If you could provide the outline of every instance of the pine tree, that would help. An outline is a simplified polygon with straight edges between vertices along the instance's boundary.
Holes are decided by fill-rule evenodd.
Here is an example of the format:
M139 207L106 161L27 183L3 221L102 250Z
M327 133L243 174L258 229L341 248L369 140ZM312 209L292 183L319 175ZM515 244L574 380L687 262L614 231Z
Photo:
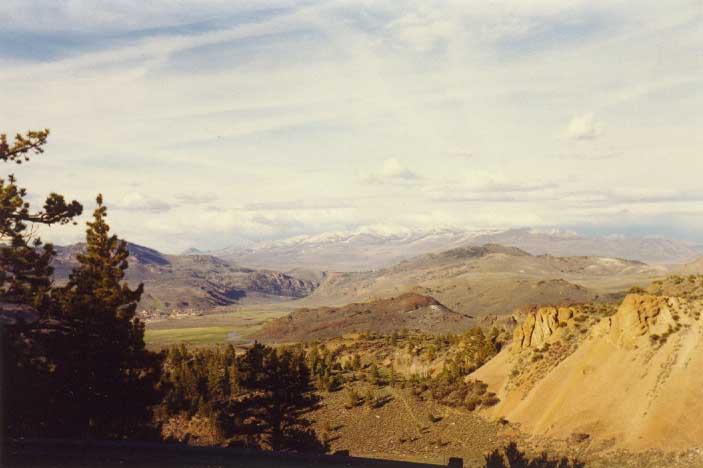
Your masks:
M67 203L63 196L53 193L46 198L43 209L35 212L30 211L30 205L25 200L27 193L26 189L18 186L14 175L9 175L6 180L0 178L0 302L20 303L34 306L44 315L48 315L49 295L53 270L50 264L55 253L51 244L43 245L40 239L34 236L33 226L42 225L67 224L82 213L82 206L76 201ZM32 154L41 154L49 134L49 130L39 131L29 131L26 136L16 135L13 145L9 144L5 134L0 134L0 161L20 163L29 161Z
M272 450L293 449L320 449L320 444L310 426L310 421L304 416L315 407L318 399L313 392L310 372L303 352L295 352L288 350L277 351L272 348L257 343L240 358L238 368L240 387L246 392L239 410L247 415L256 432L263 435L266 443Z
M119 437L130 433L143 425L149 416L148 407L156 401L155 385L159 369L158 356L144 349L144 324L134 315L143 290L143 284L132 290L123 280L128 264L128 252L126 242L109 233L109 227L105 220L107 210L103 203L102 196L98 196L92 222L88 222L85 253L78 255L78 265L71 274L68 282L59 295L61 303L62 318L68 322L72 330L72 342L66 351L71 356L69 368L65 369L67 381L65 400L79 402L70 409L75 413L79 430L84 434L112 437Z
M26 189L19 186L15 177L11 174L5 179L0 178L0 303L23 304L36 309L39 317L45 318L52 315L53 305L51 298L51 276L53 272L51 261L55 253L51 244L44 245L34 232L37 226L61 225L69 223L82 212L82 206L76 201L66 202L63 196L53 193L47 197L42 210L32 211L26 199L28 194ZM48 408L51 403L51 390L55 382L51 373L57 358L47 351L47 341L51 340L58 330L43 319L32 323L0 324L0 365L2 385L0 403L2 411L2 430L5 436L47 431ZM19 164L30 160L31 156L41 154L49 134L49 130L31 131L24 135L17 134L13 143L9 143L5 134L0 134L0 161Z

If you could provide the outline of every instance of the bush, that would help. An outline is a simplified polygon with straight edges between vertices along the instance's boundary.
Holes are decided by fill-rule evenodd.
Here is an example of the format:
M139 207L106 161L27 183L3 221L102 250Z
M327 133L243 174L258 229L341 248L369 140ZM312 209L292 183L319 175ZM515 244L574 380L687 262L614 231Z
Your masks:
M419 398L429 398L442 404L455 407L463 407L471 411L481 406L489 406L493 405L499 401L494 393L487 391L487 385L480 381L476 380L465 382L463 376L453 376L446 372L441 375L433 379L427 378L416 383L413 387L413 393Z
M344 408L351 409L360 405L361 403L361 398L357 392L353 388L349 387L347 389L347 396L346 394L347 401Z

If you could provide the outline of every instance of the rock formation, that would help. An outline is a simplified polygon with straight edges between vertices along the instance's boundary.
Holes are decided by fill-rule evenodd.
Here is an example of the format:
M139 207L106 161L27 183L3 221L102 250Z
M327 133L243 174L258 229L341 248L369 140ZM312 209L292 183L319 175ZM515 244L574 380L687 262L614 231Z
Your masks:
M541 308L529 314L515 332L515 342L511 349L506 349L469 377L485 381L501 400L499 404L485 412L488 417L503 417L518 424L525 432L566 439L575 434L589 434L588 442L592 447L609 448L617 447L638 450L652 448L672 450L703 446L703 427L699 421L703 408L700 391L703 386L703 301L678 297L631 294L624 298L615 314L603 316L598 321L571 308L572 318L566 308ZM574 346L564 356L557 357L565 341Z
M512 351L516 353L528 348L538 348L549 342L551 338L558 335L560 328L566 326L568 322L577 312L576 307L542 307L529 311L523 323L515 328L513 335Z

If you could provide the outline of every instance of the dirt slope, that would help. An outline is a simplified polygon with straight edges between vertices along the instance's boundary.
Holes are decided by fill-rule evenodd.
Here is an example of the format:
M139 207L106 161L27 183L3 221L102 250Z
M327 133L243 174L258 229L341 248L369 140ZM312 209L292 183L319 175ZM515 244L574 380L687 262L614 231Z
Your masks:
M512 345L470 376L489 383L489 389L497 393L502 402L486 412L489 417L506 417L527 432L565 439L577 434L587 434L593 446L620 447L637 450L655 448L670 450L698 447L703 443L703 427L700 423L703 405L699 390L703 387L703 325L700 318L703 302L683 298L642 294L629 294L614 315L602 317L590 328L579 326L595 320L594 315L571 315L561 310L539 310L516 329Z

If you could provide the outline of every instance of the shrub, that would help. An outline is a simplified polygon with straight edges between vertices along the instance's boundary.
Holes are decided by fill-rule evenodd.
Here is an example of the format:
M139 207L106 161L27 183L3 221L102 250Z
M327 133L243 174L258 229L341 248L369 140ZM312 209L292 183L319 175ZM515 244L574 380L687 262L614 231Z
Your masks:
M374 408L376 405L377 398L374 392L369 388L366 392L364 399L365 404L370 408Z
M347 396L346 394L347 401L344 408L351 409L361 404L361 398L357 392L352 388L348 386L347 391Z
M571 441L577 443L581 443L589 439L590 435L586 433L575 433L577 432L573 433L572 434L570 438Z

